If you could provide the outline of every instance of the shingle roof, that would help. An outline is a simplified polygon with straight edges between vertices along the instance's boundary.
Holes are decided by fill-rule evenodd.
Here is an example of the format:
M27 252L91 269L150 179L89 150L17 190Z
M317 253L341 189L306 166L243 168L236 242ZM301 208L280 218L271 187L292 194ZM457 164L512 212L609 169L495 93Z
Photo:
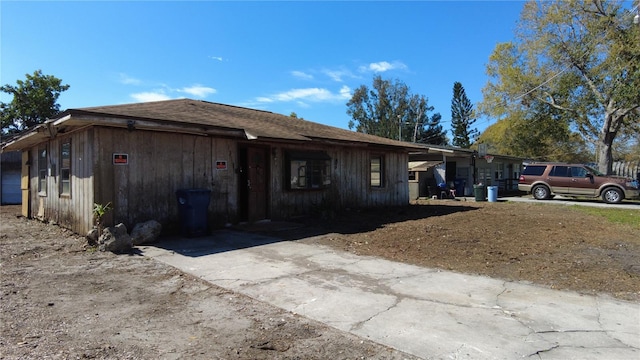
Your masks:
M414 144L394 140L347 130L270 112L198 100L186 99L164 101L70 109L61 115L61 118L67 115L86 115L122 117L138 119L155 120L195 125L201 125L223 129L242 130L251 135L261 139L302 140L322 139L410 148L415 148Z

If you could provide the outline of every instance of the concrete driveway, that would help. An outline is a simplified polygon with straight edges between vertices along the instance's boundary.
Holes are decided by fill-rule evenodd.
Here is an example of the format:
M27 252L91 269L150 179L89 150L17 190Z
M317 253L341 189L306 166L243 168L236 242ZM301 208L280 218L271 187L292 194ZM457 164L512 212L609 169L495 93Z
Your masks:
M609 204L596 199L576 199L567 197L557 196L549 200L536 200L530 195L528 196L514 196L498 197L498 201L528 202L562 205L574 205L594 207L608 208L623 209L640 210L640 203L623 201L621 204Z
M640 359L640 304L620 301L604 296L586 296L571 292L557 291L524 283L510 282L425 268L369 257L363 257L312 244L313 239L286 241L244 232L221 230L208 237L193 239L177 239L156 245L139 247L143 255L156 259L214 284L321 322L336 328L426 359Z

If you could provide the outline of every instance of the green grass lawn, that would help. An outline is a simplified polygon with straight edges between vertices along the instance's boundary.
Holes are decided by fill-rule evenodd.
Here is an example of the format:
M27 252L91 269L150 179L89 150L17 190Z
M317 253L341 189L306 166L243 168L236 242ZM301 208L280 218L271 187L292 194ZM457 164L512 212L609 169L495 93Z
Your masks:
M640 229L640 209L636 210L626 209L604 208L580 206L573 206L577 210L585 213L602 217L613 223L625 224L637 229Z

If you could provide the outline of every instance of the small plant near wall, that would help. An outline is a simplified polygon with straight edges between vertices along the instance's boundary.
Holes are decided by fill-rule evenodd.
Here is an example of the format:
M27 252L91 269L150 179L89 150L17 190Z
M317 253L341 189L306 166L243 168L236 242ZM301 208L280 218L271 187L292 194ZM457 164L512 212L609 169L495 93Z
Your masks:
M102 204L94 203L93 212L94 219L96 228L97 228L98 232L98 236L102 235L103 224L102 223L103 218L106 213L111 210L111 202L110 202L106 204Z

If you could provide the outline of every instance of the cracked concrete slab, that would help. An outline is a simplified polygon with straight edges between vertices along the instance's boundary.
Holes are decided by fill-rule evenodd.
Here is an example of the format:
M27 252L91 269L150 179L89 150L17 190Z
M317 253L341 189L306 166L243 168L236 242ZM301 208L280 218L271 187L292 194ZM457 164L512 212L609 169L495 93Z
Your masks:
M496 358L510 358L552 344L542 339L534 341L523 342L522 339L527 337L530 331L514 319L495 309L469 307L437 302L412 299L405 299L394 308L372 319L354 333L372 339L371 334L384 339L385 343L412 354L427 358L459 358L473 359Z
M506 359L521 358L544 359L640 359L640 304L620 301L606 296L589 296L518 283L425 268L369 257L362 257L325 247L299 242L292 242L246 233L224 230L205 238L183 239L139 248L144 254L215 284L324 323L334 327L426 359Z

